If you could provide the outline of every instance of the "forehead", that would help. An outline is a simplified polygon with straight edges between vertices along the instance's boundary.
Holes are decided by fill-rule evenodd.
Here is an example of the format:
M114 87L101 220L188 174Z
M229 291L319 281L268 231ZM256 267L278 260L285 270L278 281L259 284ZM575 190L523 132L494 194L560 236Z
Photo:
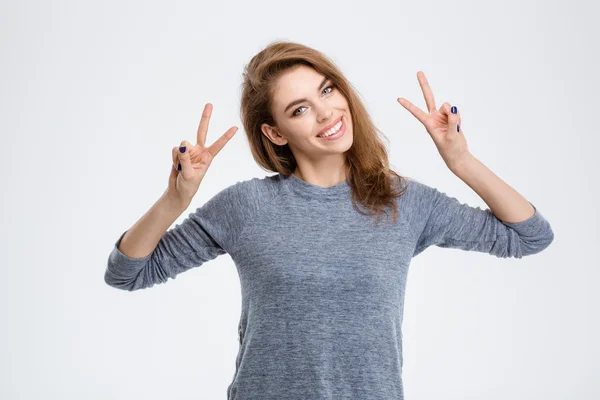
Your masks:
M301 65L283 73L277 80L274 90L274 103L284 107L291 101L295 100L301 97L308 96L316 91L324 76L308 66Z

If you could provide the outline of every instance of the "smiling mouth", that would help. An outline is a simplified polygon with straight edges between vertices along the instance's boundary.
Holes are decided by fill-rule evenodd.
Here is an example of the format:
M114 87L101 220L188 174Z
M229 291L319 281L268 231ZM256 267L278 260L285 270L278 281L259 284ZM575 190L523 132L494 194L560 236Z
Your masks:
M324 132L317 135L317 137L322 138L324 138L329 137L327 136L322 136L328 134L329 132L329 136L330 136L333 136L339 133L339 132L344 126L343 116L339 118L339 119L332 127L328 129ZM334 132L336 133L331 134L330 131L331 129L336 128L337 126L337 131Z
M334 133L328 135L330 136L317 136L317 138L321 139L324 141L335 141L342 137L345 133L347 128L346 129L346 124L344 119L343 119L338 123L339 129Z

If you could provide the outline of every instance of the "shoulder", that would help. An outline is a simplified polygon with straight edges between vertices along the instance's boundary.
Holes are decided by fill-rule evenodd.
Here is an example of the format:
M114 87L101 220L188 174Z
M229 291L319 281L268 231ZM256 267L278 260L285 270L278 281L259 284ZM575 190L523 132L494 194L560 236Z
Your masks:
M232 200L249 205L253 204L258 205L271 200L279 195L282 191L283 185L279 178L279 175L268 175L263 177L254 177L250 179L239 181L228 187L222 190L223 195Z
M277 197L281 191L281 186L276 177L266 176L261 178L255 178L239 181L222 189L192 213L191 217L197 224L202 226L204 231L208 231L222 246L228 253L234 249L239 235L247 224L254 218L263 207Z
M407 191L411 193L411 195L417 198L434 198L441 194L442 192L436 188L416 178L412 177L406 178L408 186Z
M401 178L395 177L394 180L395 186L399 189L405 190L405 197L413 199L417 198L421 198L424 196L432 196L437 189L436 189L413 177L409 176L402 176Z
M414 177L404 176L402 180L402 188L406 188L404 194L397 199L405 206L412 210L411 213L420 213L425 212L439 202L444 197L448 197L445 193L430 185Z
M218 209L219 213L226 217L233 218L239 220L246 220L250 218L266 204L270 202L282 192L282 185L277 175L272 176L256 177L250 179L238 181L230 186L224 188L206 202L206 206L211 209Z

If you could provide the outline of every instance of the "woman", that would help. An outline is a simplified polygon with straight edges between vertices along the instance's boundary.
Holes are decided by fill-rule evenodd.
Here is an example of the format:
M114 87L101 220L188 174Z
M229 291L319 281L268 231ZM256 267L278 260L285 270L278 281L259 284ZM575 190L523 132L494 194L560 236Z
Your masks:
M534 206L490 171L469 153L456 108L445 103L436 111L433 95L422 72L418 74L429 112L422 111L403 98L398 101L424 125L449 169L478 193L491 209L474 208L416 180L399 176L389 168L387 153L360 99L337 67L320 52L297 43L273 42L254 57L245 69L240 114L255 162L275 175L241 181L223 190L173 228L166 231L189 206L211 162L238 129L234 126L210 147L204 146L212 105L206 105L198 130L196 146L183 140L179 152L173 147L173 163L168 188L158 202L117 241L108 261L105 280L111 286L129 291L147 288L228 252L235 262L241 281L242 310L239 322L239 346L234 377L227 389L228 399L402 399L402 324L405 284L411 259L431 245L483 252L502 258L532 255L544 250L553 240L552 228ZM391 207L394 215L382 225L380 219Z

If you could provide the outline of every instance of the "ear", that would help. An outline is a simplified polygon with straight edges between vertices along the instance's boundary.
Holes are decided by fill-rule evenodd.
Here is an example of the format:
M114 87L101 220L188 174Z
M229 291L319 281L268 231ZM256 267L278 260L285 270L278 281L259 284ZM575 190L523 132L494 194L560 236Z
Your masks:
M280 135L278 130L277 129L277 128L271 126L264 122L261 126L261 130L264 135L273 143L280 146L286 145L288 141L284 137Z

